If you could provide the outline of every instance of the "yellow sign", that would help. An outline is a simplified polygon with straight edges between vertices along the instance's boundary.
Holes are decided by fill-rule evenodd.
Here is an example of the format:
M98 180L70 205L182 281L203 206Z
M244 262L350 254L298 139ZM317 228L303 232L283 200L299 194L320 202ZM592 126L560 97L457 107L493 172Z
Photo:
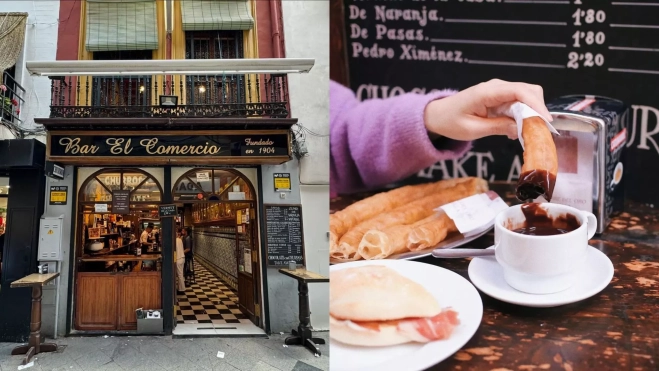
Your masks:
M291 189L291 182L290 173L275 173L274 175L273 173L275 191L290 191Z
M290 184L290 178L276 178L275 181L275 187L279 189L290 189L291 185Z
M67 194L67 192L56 191L52 191L50 194L50 201L53 202L66 202Z
M53 230L49 230L47 234L50 235L54 233Z

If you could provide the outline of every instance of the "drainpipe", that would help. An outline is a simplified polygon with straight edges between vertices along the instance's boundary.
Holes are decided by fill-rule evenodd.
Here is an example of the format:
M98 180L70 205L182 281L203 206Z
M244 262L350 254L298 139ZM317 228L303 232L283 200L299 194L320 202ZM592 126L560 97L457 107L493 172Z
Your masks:
M279 4L279 0L269 0L270 12L272 35L273 53L275 58L282 58L281 45L281 38L280 34L281 26L281 20Z
M165 8L166 40L166 54L165 58L168 60L172 60L172 42L173 20L173 0L165 0ZM165 95L173 95L172 86L171 86L174 76L172 75L166 75L165 78L166 87L165 88Z

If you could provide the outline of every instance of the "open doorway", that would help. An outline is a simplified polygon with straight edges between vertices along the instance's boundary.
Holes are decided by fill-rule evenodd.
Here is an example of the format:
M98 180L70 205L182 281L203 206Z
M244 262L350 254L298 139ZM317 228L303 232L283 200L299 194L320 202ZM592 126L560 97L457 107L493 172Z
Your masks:
M174 335L264 335L259 299L261 297L255 191L250 181L239 171L222 169L193 169L182 175L174 184L172 194L180 215L176 220L176 227L181 229L183 246L186 251L183 275L185 290L181 292L177 286Z

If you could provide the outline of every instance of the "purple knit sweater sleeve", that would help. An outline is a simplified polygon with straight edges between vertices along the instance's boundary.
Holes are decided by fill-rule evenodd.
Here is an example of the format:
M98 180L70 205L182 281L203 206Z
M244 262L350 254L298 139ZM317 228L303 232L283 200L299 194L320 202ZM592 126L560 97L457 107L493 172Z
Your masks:
M454 91L446 90L424 95L410 93L386 99L375 99L359 102L352 91L337 83L330 81L330 143L331 159L330 186L332 195L351 193L379 187L405 178L441 160L457 158L463 155L470 147L471 143L444 139L442 149L437 149L430 139L424 125L424 109L429 102L452 95Z

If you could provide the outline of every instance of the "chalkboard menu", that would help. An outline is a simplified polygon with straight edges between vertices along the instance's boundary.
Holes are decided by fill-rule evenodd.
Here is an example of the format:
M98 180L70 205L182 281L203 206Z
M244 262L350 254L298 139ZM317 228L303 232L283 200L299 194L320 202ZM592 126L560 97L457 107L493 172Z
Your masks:
M130 214L130 206L129 202L130 196L130 191L126 190L116 190L112 192L112 212L116 214Z
M164 217L174 217L178 215L177 208L178 207L174 204L166 204L162 205L159 205L159 215L161 218Z
M269 266L287 266L289 261L294 261L300 265L305 265L302 218L302 209L301 205L271 205L264 205L265 212L266 228L267 260Z
M385 98L410 92L423 93L449 88L459 90L494 78L538 84L543 87L546 101L570 94L591 94L619 99L631 105L633 117L626 144L629 151L625 168L627 197L644 202L659 204L659 192L654 191L654 183L659 180L659 172L653 171L659 158L659 95L655 93L659 82L659 7L656 2L639 1L551 0L483 0L369 1L343 0L345 42L343 46L349 67L350 85L360 99ZM518 142L502 137L490 137L475 142L473 149L461 159L441 162L418 173L408 183L468 175L478 176L491 180L516 181L521 161L522 149Z

